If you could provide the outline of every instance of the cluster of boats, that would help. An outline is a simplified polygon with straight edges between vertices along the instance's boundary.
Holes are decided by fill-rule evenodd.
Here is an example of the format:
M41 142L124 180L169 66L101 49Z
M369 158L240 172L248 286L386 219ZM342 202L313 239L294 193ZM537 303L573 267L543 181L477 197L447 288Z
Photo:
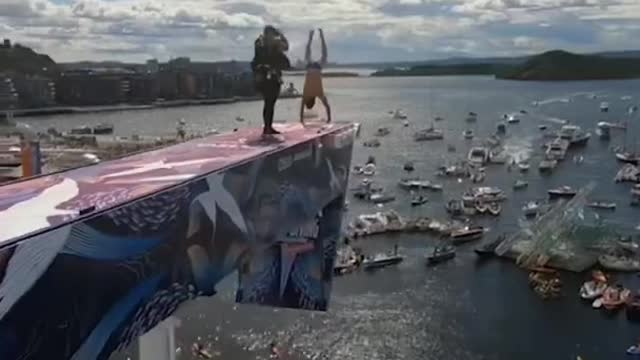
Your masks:
M562 287L562 282L557 271L555 270L541 267L539 268L533 268L529 274L529 285L533 288L534 292L544 299L553 299L560 296Z
M615 311L625 307L628 319L636 321L640 320L640 292L634 294L628 289L619 284L612 284L609 278L601 271L596 270L592 272L591 279L583 283L579 291L579 295L583 300L591 302L593 308L598 309L602 308L608 311Z
M70 130L70 135L108 135L113 134L114 128L112 124L102 123L92 127L87 125L83 125L78 127L75 127Z

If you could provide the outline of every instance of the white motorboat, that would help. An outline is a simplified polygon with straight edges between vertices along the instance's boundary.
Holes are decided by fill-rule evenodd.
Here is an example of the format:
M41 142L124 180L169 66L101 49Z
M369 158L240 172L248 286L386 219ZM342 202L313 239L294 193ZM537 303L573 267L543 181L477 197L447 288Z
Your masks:
M600 107L600 111L603 112L608 112L609 108L609 103L607 102L601 102Z
M547 173L552 171L557 165L557 160L543 159L539 164L539 171L542 173Z
M509 114L507 117L507 123L512 124L518 123L520 122L520 118L519 118L518 114Z
M558 136L562 139L569 141L569 146L581 146L586 145L591 136L591 134L582 130L579 126L575 125L563 125L559 131Z
M467 158L470 164L475 165L482 165L486 164L489 160L489 151L487 148L483 147L472 147L469 151L468 156Z
M611 210L615 210L617 206L615 202L596 201L592 201L592 202L587 203L587 206L592 208L599 209Z
M584 283L581 287L579 293L581 298L587 300L593 300L601 296L604 292L607 287L607 284L603 282L597 282L593 280Z
M426 189L436 191L441 191L444 187L440 184L435 184L428 180L422 180L415 178L417 179L403 179L398 182L398 185L402 188L407 190L418 189Z
M474 134L473 130L468 129L463 132L463 137L468 140L473 139L474 135Z
M517 166L520 172L525 172L529 171L530 167L530 164L526 160L524 161L520 161Z
M375 175L376 171L376 165L373 163L367 163L362 169L362 170L361 174L365 176L371 176Z
M539 203L535 201L529 201L523 206L522 210L525 216L528 217L532 217L537 216L539 212L541 207Z
M640 164L640 154L632 152L616 152L615 155L617 160L623 162L632 164L636 165Z
M385 267L392 265L398 264L404 260L403 256L396 254L387 254L382 253L372 256L366 257L362 263L364 270L373 270Z
M481 226L466 226L466 227L452 231L450 235L451 242L455 245L457 245L468 242L480 239L484 234L485 228Z
M561 187L550 189L548 191L549 197L553 198L566 197L572 197L576 195L578 191L574 189L569 186L559 186Z
M404 120L403 123L403 125L404 127L408 127L410 124L408 120Z
M369 196L369 200L374 203L377 204L382 204L394 201L395 200L395 196L386 194L381 192L379 193L374 193Z
M513 186L513 189L516 190L520 190L528 187L528 182L523 180L516 180L516 181Z
M611 124L607 122L601 121L603 122L598 122L597 126L596 133L600 139L606 140L610 139L610 134Z

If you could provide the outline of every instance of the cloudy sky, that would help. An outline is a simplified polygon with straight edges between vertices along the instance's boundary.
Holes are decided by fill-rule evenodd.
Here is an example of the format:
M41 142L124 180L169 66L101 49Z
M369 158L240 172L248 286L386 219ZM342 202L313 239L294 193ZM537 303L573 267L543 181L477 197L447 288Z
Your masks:
M640 48L640 0L0 0L0 34L52 56L56 61L97 60L143 61L149 58L167 59L178 56L188 56L196 60L251 59L252 41L265 24L275 24L283 30L291 42L291 58L302 57L305 38L309 28L323 27L328 41L331 61L344 62L432 59L456 56L497 56L522 54L557 48L585 52Z

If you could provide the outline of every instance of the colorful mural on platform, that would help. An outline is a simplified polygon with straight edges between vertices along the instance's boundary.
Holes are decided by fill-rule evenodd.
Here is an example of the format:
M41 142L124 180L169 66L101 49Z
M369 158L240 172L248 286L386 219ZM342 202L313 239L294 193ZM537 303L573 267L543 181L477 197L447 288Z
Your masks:
M244 142L242 157L233 151L233 139L251 139L251 134L242 132L179 145L175 147L135 156L123 162L113 162L47 177L42 177L0 188L0 221L4 228L0 232L0 260L0 359L107 359L113 351L124 347L175 311L181 303L198 296L216 294L216 284L237 270L239 282L236 298L237 302L326 311L330 296L332 268L341 227L342 210L353 142L353 127L336 125L323 129L290 128L277 142L268 144ZM221 157L226 158L223 169L206 168ZM106 210L87 216L77 209L86 208ZM41 233L31 236L33 229L45 229Z

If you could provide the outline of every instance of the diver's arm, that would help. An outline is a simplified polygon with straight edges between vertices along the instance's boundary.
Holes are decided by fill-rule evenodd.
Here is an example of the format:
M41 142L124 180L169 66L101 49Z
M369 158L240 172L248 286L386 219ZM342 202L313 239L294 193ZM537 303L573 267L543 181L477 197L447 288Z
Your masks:
M323 31L322 29L319 29L319 31L321 42L321 50L322 52L321 63L323 66L327 64L327 60L328 56L327 52L327 48L324 36Z

